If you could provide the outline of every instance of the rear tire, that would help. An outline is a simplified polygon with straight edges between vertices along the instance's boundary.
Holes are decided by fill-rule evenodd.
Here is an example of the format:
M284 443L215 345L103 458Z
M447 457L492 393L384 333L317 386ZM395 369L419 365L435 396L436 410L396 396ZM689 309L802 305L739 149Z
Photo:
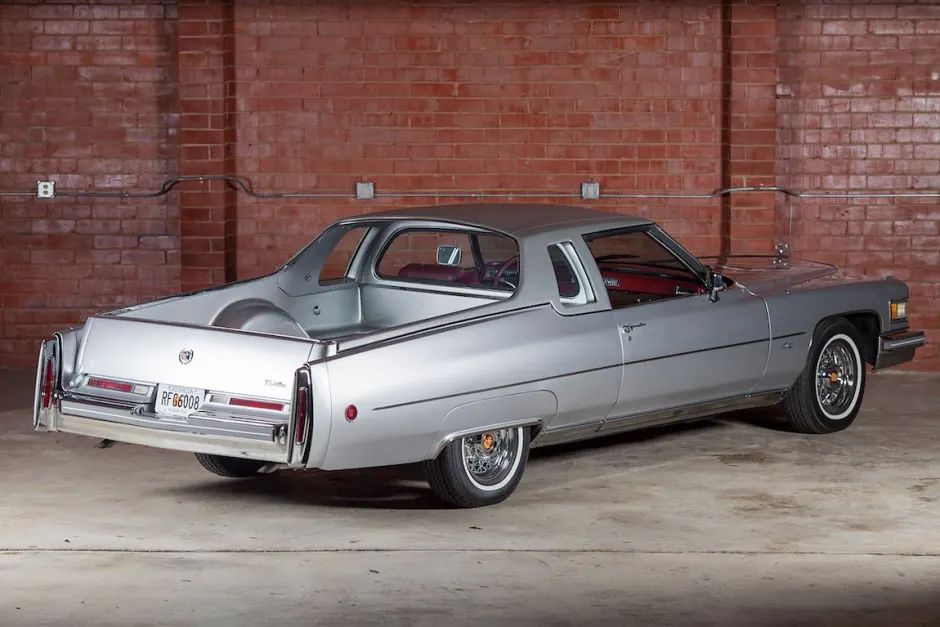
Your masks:
M815 332L805 368L783 400L782 405L791 426L797 432L809 434L831 433L845 429L854 421L859 411L863 397L866 378L865 362L862 356L862 340L856 327L843 318L834 318L821 322Z
M264 466L266 462L249 459L227 457L210 454L195 453L195 457L204 468L217 475L232 478L243 478L255 476L258 470Z
M436 459L425 461L424 468L430 487L440 499L453 506L465 508L472 508L495 504L505 500L517 487L522 477L529 452L530 430L526 426L482 432L459 438L447 444Z

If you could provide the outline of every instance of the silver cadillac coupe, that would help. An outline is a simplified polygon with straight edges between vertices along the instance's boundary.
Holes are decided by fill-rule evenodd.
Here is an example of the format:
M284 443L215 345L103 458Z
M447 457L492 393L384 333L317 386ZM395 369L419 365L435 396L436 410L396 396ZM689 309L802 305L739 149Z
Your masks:
M911 360L924 335L908 329L908 288L893 278L858 281L836 280L834 267L779 258L725 258L709 264L695 257L651 221L567 206L482 204L424 208L366 215L336 222L272 275L100 314L43 342L39 357L34 416L35 428L192 452L209 471L228 477L243 477L280 468L346 469L423 461L432 491L451 505L473 507L502 502L519 485L530 448L692 419L730 410L780 403L795 431L824 434L846 428L856 417L863 396L867 364L877 369Z

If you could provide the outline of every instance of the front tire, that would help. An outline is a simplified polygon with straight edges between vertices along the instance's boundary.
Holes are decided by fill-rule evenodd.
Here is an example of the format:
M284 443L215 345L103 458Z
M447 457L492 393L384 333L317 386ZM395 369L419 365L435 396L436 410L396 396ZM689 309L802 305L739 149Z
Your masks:
M835 318L821 322L814 335L806 366L794 385L783 400L783 407L793 429L799 433L816 434L830 433L845 429L854 421L859 411L864 392L866 377L865 363L861 352L862 340L856 327L843 318Z
M195 457L204 468L217 475L232 478L243 478L255 476L260 469L264 466L266 462L242 458L235 458L209 454L199 453L195 453Z
M522 477L529 452L530 430L525 426L483 432L459 438L447 444L436 459L424 461L424 469L433 492L442 500L456 507L470 508L496 504L506 499L517 487Z

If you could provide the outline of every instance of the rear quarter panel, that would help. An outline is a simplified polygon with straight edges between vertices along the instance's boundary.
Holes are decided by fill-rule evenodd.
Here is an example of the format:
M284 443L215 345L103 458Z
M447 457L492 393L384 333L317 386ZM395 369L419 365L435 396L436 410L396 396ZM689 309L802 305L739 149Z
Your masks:
M599 421L616 399L621 377L621 349L615 328L605 312L575 316L561 316L549 304L475 320L459 326L434 330L349 351L324 361L329 371L332 421L329 445L321 467L328 470L415 462L433 457L447 434L514 420L529 420L547 425L594 417ZM348 405L356 405L359 414L353 422L345 421L344 412Z

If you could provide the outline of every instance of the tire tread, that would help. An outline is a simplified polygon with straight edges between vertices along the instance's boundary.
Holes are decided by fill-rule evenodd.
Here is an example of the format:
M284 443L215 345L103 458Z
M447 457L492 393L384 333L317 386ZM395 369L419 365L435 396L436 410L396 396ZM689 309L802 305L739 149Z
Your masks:
M198 453L194 454L199 463L207 470L219 476L231 478L242 478L254 476L265 463L259 461L247 459L233 458L210 454Z

